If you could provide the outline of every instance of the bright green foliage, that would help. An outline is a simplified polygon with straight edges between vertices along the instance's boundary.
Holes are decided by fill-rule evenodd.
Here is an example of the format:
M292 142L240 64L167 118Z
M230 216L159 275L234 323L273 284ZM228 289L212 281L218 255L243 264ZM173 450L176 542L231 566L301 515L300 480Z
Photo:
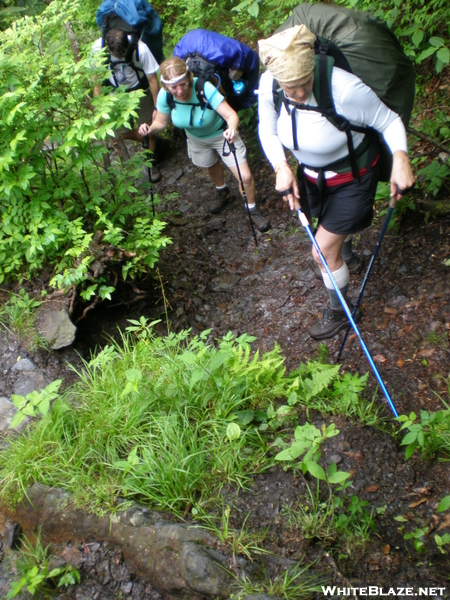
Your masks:
M450 534L446 533L441 536L437 534L435 534L434 538L437 545L439 549L442 554L447 554L447 549L444 548L445 545L450 545Z
M85 281L93 258L88 251L94 232L103 231L103 242L114 246L122 255L123 277L132 277L153 267L158 257L158 250L170 241L161 235L163 224L152 218L146 191L136 190L135 182L141 173L142 161L137 157L122 171L116 164L108 173L104 168L103 155L107 150L100 141L114 135L113 130L128 123L135 110L142 92L127 94L121 89L112 93L104 87L100 96L92 99L93 77L98 84L106 75L106 68L98 57L96 66L90 54L90 42L78 62L74 59L62 18L81 24L86 15L84 3L54 0L38 18L20 19L0 35L0 124L2 131L0 143L0 281L38 271L47 264L62 271L53 284L63 287ZM99 294L101 298L108 297L112 288L100 278L86 295ZM79 29L80 39L88 37L85 30Z
M411 412L409 416L401 415L398 419L402 424L400 431L407 429L408 431L401 443L402 446L406 446L405 457L407 461L418 447L424 456L430 456L437 452L443 453L446 457L450 455L450 410L448 409L432 413L422 410L420 413L420 422L415 413Z
M63 380L56 380L45 387L41 392L35 391L30 392L26 397L20 395L12 394L11 399L15 407L18 409L11 422L9 428L17 427L26 417L34 417L39 413L45 416L49 412L51 402L58 397L58 390Z
M450 63L448 21L450 10L447 0L432 0L425 2L421 0L413 0L405 3L400 0L381 1L365 0L351 0L342 4L364 10L368 10L373 14L385 20L400 38L406 53L418 64L432 56L435 60L435 67L438 74L442 68Z
M12 294L7 302L0 306L0 324L6 329L12 332L30 348L44 344L37 333L35 326L36 310L42 303L30 297L23 289L17 294Z
M309 501L302 500L296 508L290 507L283 507L283 514L287 519L290 528L299 528L306 539L318 539L323 547L332 548L337 544L337 549L342 556L347 556L352 554L355 548L363 546L368 541L371 531L377 531L373 517L373 509L370 513L367 508L369 502L360 500L355 494L349 497L345 495L330 494L326 500L322 501L318 481L315 494L308 485ZM347 487L352 482L347 482L343 487Z
M152 505L179 510L206 500L227 480L243 486L253 472L266 468L272 461L266 457L267 444L252 423L235 425L240 411L266 405L290 393L292 381L284 375L283 359L278 348L263 355L252 355L250 345L254 338L244 335L236 339L231 333L219 340L217 347L206 342L209 332L190 338L188 332L157 338L147 328L134 343L125 336L122 346L108 346L86 365L78 384L57 401L47 416L40 419L26 437L11 438L10 446L0 457L2 493L18 498L33 481L70 490L80 504L102 507L113 506L115 497L138 498Z
M68 564L62 567L58 567L51 570L49 568L49 547L44 548L40 542L40 532L34 547L26 537L22 539L23 548L16 553L8 555L13 560L16 568L22 577L17 581L13 581L9 591L6 596L6 600L10 600L25 592L34 596L37 592L39 597L47 597L46 592L49 592L50 585L59 587L73 585L81 582L80 573L75 568Z
M295 440L290 447L283 450L275 456L275 460L291 462L303 456L302 460L298 463L304 475L307 471L316 479L332 484L342 484L351 474L342 471L338 471L335 463L329 466L326 472L319 463L322 454L321 447L326 439L333 437L340 434L333 423L328 426L322 425L321 431L309 423L305 423L304 425L296 427L294 435Z
M283 357L278 347L264 354L252 353L250 344L256 339L245 334L236 339L230 332L215 344L207 342L209 330L191 338L188 331L156 338L150 326L141 320L133 322L121 345L108 345L86 365L77 384L55 400L52 407L24 437L11 438L9 447L0 454L0 474L3 496L19 499L28 486L36 481L72 491L78 503L100 508L113 507L115 497L143 500L154 506L183 510L186 505L199 506L210 499L226 480L244 486L252 473L263 470L274 462L267 454L268 442L263 437L261 423L270 420L269 408L282 398L288 402L296 400L300 385L298 376L286 376ZM296 432L297 442L305 445L304 460L307 471L332 483L342 482L348 475L336 471L335 464L329 467L326 474L317 462L323 440L337 434L333 424L318 431L311 425Z
M413 541L414 549L420 554L426 554L427 550L424 544L424 538L428 532L428 527L421 528L417 528L412 532L404 534L404 539L407 540L412 539Z
M280 406L274 414L267 413L270 418L278 417L292 413L288 408L297 404L309 408L314 408L324 414L343 414L352 419L356 418L366 425L373 425L378 424L383 420L378 414L381 409L376 406L374 398L370 403L361 396L366 386L368 373L363 376L346 374L339 376L340 365L332 365L318 361L310 361L301 364L297 369L291 372L289 376L292 381L292 391L288 398L288 406ZM329 391L332 384L333 390Z
M441 499L441 500L436 510L436 512L444 512L449 509L450 509L450 495L448 495Z

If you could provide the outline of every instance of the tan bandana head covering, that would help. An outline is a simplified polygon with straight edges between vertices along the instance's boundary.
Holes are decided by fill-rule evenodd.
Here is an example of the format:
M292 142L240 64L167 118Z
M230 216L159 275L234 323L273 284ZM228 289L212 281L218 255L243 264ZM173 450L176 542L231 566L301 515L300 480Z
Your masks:
M288 83L308 76L314 69L314 44L316 37L306 26L302 24L287 29L276 34L265 40L258 41L259 49L259 53L262 64L266 66L275 79L282 83Z

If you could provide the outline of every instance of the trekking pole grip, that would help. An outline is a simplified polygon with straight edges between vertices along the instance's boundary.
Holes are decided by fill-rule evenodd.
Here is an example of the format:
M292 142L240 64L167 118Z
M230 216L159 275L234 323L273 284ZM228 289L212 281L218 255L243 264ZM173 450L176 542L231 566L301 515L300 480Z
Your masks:
M143 135L142 146L145 149L149 149L149 135L145 135L144 137Z

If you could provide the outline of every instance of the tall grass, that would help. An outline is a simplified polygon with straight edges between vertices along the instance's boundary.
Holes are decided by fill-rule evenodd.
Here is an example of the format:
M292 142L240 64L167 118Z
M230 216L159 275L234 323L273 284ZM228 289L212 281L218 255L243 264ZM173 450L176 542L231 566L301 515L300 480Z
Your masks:
M147 333L136 341L125 335L120 345L110 345L84 366L77 383L55 402L50 413L22 436L11 439L8 448L0 453L1 495L10 501L18 501L33 482L64 488L72 493L77 504L97 510L112 508L119 498L138 499L156 507L184 510L188 505L206 500L226 481L244 486L251 474L268 467L267 443L252 423L237 428L239 435L229 435L229 427L244 409L266 406L275 399L289 395L292 382L284 376L283 358L278 348L264 355L250 355L250 342L254 339L244 335L237 339L229 334L216 345L206 343L207 333L188 339L188 332L161 338Z

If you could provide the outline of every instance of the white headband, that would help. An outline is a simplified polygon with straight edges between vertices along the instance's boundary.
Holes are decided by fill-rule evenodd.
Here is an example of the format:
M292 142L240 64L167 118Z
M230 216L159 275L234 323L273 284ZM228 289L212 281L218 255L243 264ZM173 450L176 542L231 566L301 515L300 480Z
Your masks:
M189 70L188 66L185 73L179 76L169 80L164 79L161 75L161 82L165 84L166 85L173 85L177 83L186 77L189 71Z

